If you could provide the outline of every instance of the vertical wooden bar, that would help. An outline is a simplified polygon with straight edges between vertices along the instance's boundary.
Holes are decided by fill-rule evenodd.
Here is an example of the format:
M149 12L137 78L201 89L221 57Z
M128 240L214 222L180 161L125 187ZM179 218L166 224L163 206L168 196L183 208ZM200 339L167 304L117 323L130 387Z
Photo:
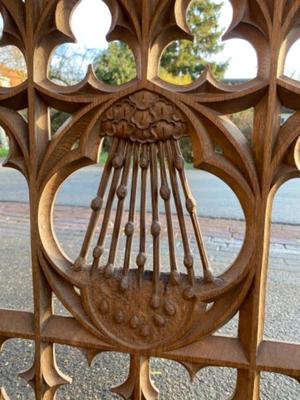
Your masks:
M272 6L273 10L272 19L272 28L270 34L270 47L269 70L265 72L265 77L269 82L269 88L263 100L255 107L253 137L253 149L260 179L261 197L257 199L256 218L260 222L257 226L256 257L256 272L253 285L240 311L239 336L250 362L249 370L238 371L237 387L234 400L241 400L245 398L252 400L260 400L260 373L257 368L257 359L258 351L263 339L265 319L265 307L270 241L270 230L272 210L272 177L271 164L274 144L280 125L280 103L277 92L277 79L283 72L284 62L281 51L282 39L282 22L284 4L284 0L274 0Z

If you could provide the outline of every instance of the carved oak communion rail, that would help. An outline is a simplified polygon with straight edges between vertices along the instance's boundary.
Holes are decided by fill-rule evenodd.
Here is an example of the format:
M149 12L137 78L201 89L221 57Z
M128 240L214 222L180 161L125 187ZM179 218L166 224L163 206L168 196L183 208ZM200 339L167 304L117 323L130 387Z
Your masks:
M149 358L160 357L178 361L186 367L192 377L201 369L208 366L230 367L238 370L234 400L260 399L260 371L276 372L300 380L300 345L263 340L264 314L272 200L277 189L287 180L300 175L300 143L299 134L300 84L282 75L287 50L300 35L300 0L231 0L234 11L233 20L224 38L240 37L248 40L258 52L258 73L255 79L243 85L229 86L215 81L208 68L192 85L175 86L160 80L157 75L160 56L166 45L176 39L192 39L184 19L190 0L105 0L113 16L108 39L125 41L134 52L138 78L122 86L108 86L98 81L91 68L80 84L70 87L59 86L47 79L47 64L52 51L57 45L74 40L69 25L70 14L79 0L0 0L4 24L2 46L13 44L21 50L26 60L28 79L16 88L0 89L0 122L9 136L11 151L6 164L20 171L27 179L30 195L32 268L34 295L34 313L0 309L0 338L2 343L11 338L31 339L35 344L35 356L32 368L21 375L33 388L37 399L53 399L58 388L69 381L58 369L55 362L55 342L85 349L89 359L102 351L119 351L132 355L128 381L113 390L125 399L157 399L158 395L149 375ZM230 186L238 198L245 214L246 230L243 246L235 262L222 275L217 275L208 260L198 218L197 206L189 188L179 142L186 135L192 140L195 167L215 174ZM53 203L59 187L70 174L82 167L96 162L99 148L105 137L111 138L111 146L95 198L91 200L91 216L77 260L69 260L62 251L53 231L52 214ZM254 124L251 145L226 115L254 107ZM72 117L52 136L47 115L50 107L70 113ZM239 311L238 338L222 337L212 335ZM174 220L179 221L184 258L177 257L174 242ZM52 305L53 292L73 317L54 316ZM167 229L168 263L161 261L161 225ZM279 117L282 105L296 110L293 116L281 127ZM196 257L192 252L186 226L189 221L197 248ZM107 230L114 204L116 211L113 232L108 244ZM125 235L125 250L118 250L120 235ZM151 242L153 250L152 258L147 259L146 247ZM28 108L28 122L17 111ZM150 208L152 225L147 227L146 213ZM133 243L138 243L137 257L133 257ZM3 388L1 398L8 398Z

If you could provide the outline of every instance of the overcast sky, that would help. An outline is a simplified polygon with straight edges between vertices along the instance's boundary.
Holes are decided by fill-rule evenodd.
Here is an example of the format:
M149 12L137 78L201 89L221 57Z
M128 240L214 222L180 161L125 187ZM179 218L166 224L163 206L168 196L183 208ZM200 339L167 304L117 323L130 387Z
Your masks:
M109 29L111 20L110 12L102 0L81 0L81 2L74 11L71 23L72 29L80 45L92 48L105 48L107 44L105 36ZM230 64L225 77L228 78L255 78L257 65L256 54L253 48L248 42L237 39L226 41L224 52L216 57L216 61L230 59ZM292 48L288 56L286 64L286 74L300 77L300 40ZM232 9L228 0L225 0L220 19L220 25L225 28L229 26L232 15ZM214 0L217 2L221 0Z

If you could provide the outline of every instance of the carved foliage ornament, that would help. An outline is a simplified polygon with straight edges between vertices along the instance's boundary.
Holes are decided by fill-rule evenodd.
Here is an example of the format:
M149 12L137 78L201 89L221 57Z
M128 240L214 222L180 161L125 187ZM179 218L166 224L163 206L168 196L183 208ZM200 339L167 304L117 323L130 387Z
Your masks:
M170 139L178 139L188 135L187 130L187 123L183 115L176 106L173 105L162 97L148 91L140 91L117 103L113 104L101 119L101 124L100 126L101 132L104 136L119 137L142 143L149 142L164 141Z

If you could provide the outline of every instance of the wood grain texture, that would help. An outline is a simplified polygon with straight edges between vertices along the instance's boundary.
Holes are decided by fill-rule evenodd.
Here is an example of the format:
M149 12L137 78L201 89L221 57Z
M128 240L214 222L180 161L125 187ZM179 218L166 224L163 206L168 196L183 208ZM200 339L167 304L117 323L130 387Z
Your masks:
M74 40L69 23L70 15L79 0L0 0L4 28L1 45L16 45L26 60L28 79L16 88L0 88L0 122L10 138L10 153L5 164L20 171L27 179L30 196L31 238L34 314L0 309L0 344L14 337L35 340L35 356L33 365L23 376L32 386L36 399L51 400L60 386L71 381L58 370L55 359L55 342L82 348L89 362L101 351L120 351L131 355L128 380L113 390L126 399L158 399L158 393L149 376L149 359L160 356L183 364L192 378L206 366L231 367L239 370L234 400L258 400L260 396L259 376L261 371L282 373L299 380L300 368L298 361L299 345L263 341L264 316L272 202L277 189L287 180L300 175L300 133L299 128L300 84L282 75L287 52L300 35L300 2L285 0L231 0L234 18L224 38L242 37L254 46L258 57L258 73L255 79L242 85L229 86L216 81L208 67L198 80L187 86L174 86L158 78L159 59L165 46L175 39L192 39L184 19L190 0L105 0L112 13L112 25L108 35L109 40L122 40L133 50L137 68L137 79L120 86L111 86L98 81L91 66L82 82L72 87L61 87L48 79L47 71L50 55L56 46ZM211 172L228 184L239 200L245 216L246 234L240 254L225 272L218 276L208 259L196 203L191 192L179 143L184 136L192 141L195 168ZM78 257L72 261L63 253L53 230L52 210L55 196L60 186L74 171L97 162L98 152L105 138L110 138L112 142L97 192L91 200L91 215ZM254 107L254 123L251 145L226 115ZM51 107L66 112L71 116L56 133L52 135L48 117ZM213 334L239 312L238 338L217 337ZM59 317L53 314L52 301L53 292L73 317ZM281 127L279 117L282 106L296 110L292 117ZM179 257L174 242L174 234L180 235L184 255ZM112 235L107 234L113 207L116 211ZM28 120L24 120L17 111L28 108ZM149 209L152 216L151 226L146 225L146 214ZM192 238L187 233L187 222L193 227ZM161 234L163 227L167 233L166 244ZM125 250L120 250L119 243L124 238ZM174 232L174 226L179 224L180 232ZM8 399L3 389L0 398ZM197 244L192 250L191 241Z

